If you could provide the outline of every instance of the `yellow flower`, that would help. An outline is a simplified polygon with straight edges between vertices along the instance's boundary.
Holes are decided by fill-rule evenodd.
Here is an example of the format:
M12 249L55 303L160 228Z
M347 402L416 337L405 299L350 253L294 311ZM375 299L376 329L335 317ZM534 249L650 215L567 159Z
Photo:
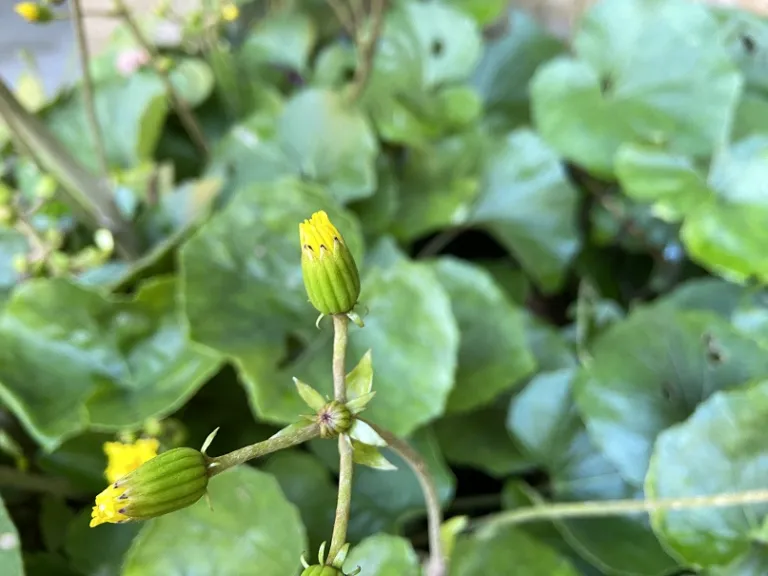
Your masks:
M205 494L208 483L208 463L205 456L198 450L190 448L175 448L150 459L131 472L112 483L96 497L90 526L95 527L104 523L116 523L153 518L190 506L196 502Z
M121 523L130 519L125 515L120 511L123 504L118 500L124 491L124 488L117 488L114 484L110 484L106 489L96 496L95 503L92 512L92 518L90 522L90 527L94 527L104 523Z
M342 236L330 221L325 211L319 211L299 225L301 249L302 274L309 299L315 308L323 314L344 314L350 312L356 303L360 290L360 280L355 262Z
M231 22L235 20L239 17L239 10L238 6L230 2L226 2L221 8L221 14L222 18L226 21Z
M35 2L20 2L15 5L14 9L16 13L29 22L46 22L52 19L52 13L47 7L39 5Z
M153 437L148 439L140 439L133 443L109 442L104 444L104 451L108 458L108 464L105 473L106 480L111 484L156 456L159 448L159 441Z

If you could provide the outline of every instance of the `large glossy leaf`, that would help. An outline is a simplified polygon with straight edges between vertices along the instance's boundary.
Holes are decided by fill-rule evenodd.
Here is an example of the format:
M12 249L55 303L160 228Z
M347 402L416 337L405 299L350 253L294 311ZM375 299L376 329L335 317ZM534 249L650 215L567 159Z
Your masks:
M3 502L0 498L0 572L5 576L24 576L21 553L21 544L17 530L8 514Z
M266 64L289 67L299 72L304 72L307 66L307 62L317 37L317 31L315 23L305 14L295 12L277 11L260 20L253 26L238 52L238 56L247 70L252 71L257 70Z
M362 573L371 576L417 576L421 573L418 557L409 542L402 538L384 534L370 537L358 544L350 553L345 564L345 571L350 572L358 567L362 568Z
M480 196L469 222L485 227L520 260L523 267L544 290L554 290L561 284L567 267L581 244L576 224L577 216L577 192L569 181L561 162L553 150L534 133L528 130L519 130L508 135L503 147L491 161L485 172Z
M768 412L768 382L762 381L750 387L714 394L696 410L688 420L663 432L658 438L646 482L646 492L652 498L672 498L761 489L765 486L764 478L768 471L767 449L764 440L764 425ZM688 563L701 566L730 563L748 552L752 541L763 541L764 521L768 504L723 508L706 508L679 511L661 510L651 513L654 529L667 546Z
M214 573L235 574L257 570L262 576L284 576L298 572L300 556L305 549L306 537L297 509L286 500L275 479L269 475L245 466L234 469L212 479L208 488L213 510L203 498L191 507L147 522L143 527L127 556L123 570L123 576L201 576Z
M638 309L625 320L614 325L596 339L591 351L593 360L583 372L576 386L577 405L594 440L627 481L637 486L642 486L655 438L663 430L686 419L701 401L717 391L739 386L752 379L768 375L768 360L762 348L750 339L738 333L722 318L706 312L677 312L666 307Z
M573 403L571 387L575 369L568 368L544 373L533 379L513 401L509 412L508 427L536 464L544 467L549 477L552 497L559 501L603 500L627 498L643 498L643 493L625 483L614 467L593 444ZM592 519L559 521L554 523L564 537L582 557L606 573L630 576L655 576L669 573L676 564L661 548L646 519L639 517L607 517Z
M511 304L489 274L479 268L452 258L443 258L435 263L434 269L439 280L448 293L454 315L458 323L460 334L459 358L454 387L448 400L447 412L468 411L488 403L504 391L519 383L534 370L534 360L525 337L524 315L521 310Z
M528 86L531 79L538 68L563 50L563 43L545 32L532 16L524 12L513 11L507 18L507 33L500 39L485 44L485 52L474 73L473 83L478 89L484 101L488 115L494 120L494 126L513 128L528 121L529 115L529 99Z
M64 439L91 426L111 430L140 425L146 418L168 414L183 404L220 365L218 355L189 343L175 307L175 280L162 279L146 284L135 299L110 298L62 280L41 280L29 282L15 292L0 317L0 366L0 398L16 414L39 443L48 449L54 448Z
M100 85L95 94L95 109L101 127L106 154L110 165L119 168L130 168L150 158L158 141L168 110L168 102L163 83L155 73L148 71L141 71L126 78L116 77ZM78 89L66 100L50 110L46 116L46 123L53 133L78 159L91 168L99 169L97 157L84 112L82 90Z
M287 499L298 507L309 539L309 550L317 550L323 541L327 540L332 532L335 512L337 489L326 466L316 457L309 453L292 450L278 452L269 458L262 469L276 478Z
M626 142L663 144L680 153L701 155L709 153L726 138L743 81L720 38L717 23L704 6L683 0L606 0L594 5L582 20L574 41L576 58L557 58L536 73L531 86L534 117L543 137L569 159L597 174L608 175L613 172L613 157L620 145Z
M277 141L287 157L302 176L327 186L333 197L342 203L372 195L376 186L376 172L375 161L378 151L378 143L366 118L358 109L349 106L340 94L322 89L310 89L299 93L287 102L278 123Z
M450 572L451 576L485 576L489 574L508 574L513 573L517 576L578 576L578 572L573 567L569 561L547 546L540 543L517 528L492 526L472 536L459 539L452 558Z
M298 225L315 211L325 210L342 234L357 260L361 260L361 236L356 221L347 213L340 210L321 188L289 179L269 184L251 186L240 190L225 208L200 228L181 249L181 269L183 300L193 339L233 356L244 363L264 347L271 348L279 357L285 333L301 327L309 327L317 316L307 299L301 275ZM281 358L269 356L275 363Z
M360 301L368 310L363 329L351 328L347 355L348 369L352 368L368 350L375 350L373 357L374 374L373 387L378 392L366 411L366 416L399 435L406 435L442 414L453 383L459 344L459 335L448 297L430 268L422 264L402 262L387 269L374 269L364 278ZM253 402L264 416L275 420L290 421L305 410L292 384L292 377L298 377L323 393L331 394L332 386L329 362L332 344L330 323L326 323L298 360L279 373L264 372L264 362L242 364L250 381L249 391Z
M522 451L505 427L506 405L499 401L496 405L471 412L446 416L436 422L434 428L446 459L453 465L476 468L492 476L501 478L533 468L534 464Z
M762 281L768 280L768 260L762 248L768 240L768 195L763 191L768 173L765 158L768 153L768 139L764 136L755 136L742 141L724 151L716 158L708 181L715 193L685 220L682 232L682 238L693 259L727 278L740 281L755 277Z

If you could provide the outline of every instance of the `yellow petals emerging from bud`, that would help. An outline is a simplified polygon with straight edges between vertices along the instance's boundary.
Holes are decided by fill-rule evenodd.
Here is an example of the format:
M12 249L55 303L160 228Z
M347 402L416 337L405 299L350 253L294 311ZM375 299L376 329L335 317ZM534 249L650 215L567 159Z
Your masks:
M20 2L15 5L14 9L16 13L29 22L33 22L42 23L47 22L53 19L53 15L50 9L46 6L41 5L35 2Z
M302 254L301 259L305 287L311 303L321 314L344 314L351 311L357 301L360 291L360 282L358 270L353 258L340 233L333 225L324 211L319 211L299 225Z
M209 480L205 457L200 451L190 448L175 448L153 458L113 483L97 496L92 512L91 527L106 523L118 523L134 520L143 520L163 515L190 506L196 502L205 494Z
M133 443L109 442L105 443L103 448L108 460L108 464L105 473L106 478L109 483L113 483L156 456L159 448L159 440L152 438L147 439L140 439Z
M235 20L239 17L239 10L238 6L231 2L225 2L221 8L221 15L222 19L226 21L231 22Z

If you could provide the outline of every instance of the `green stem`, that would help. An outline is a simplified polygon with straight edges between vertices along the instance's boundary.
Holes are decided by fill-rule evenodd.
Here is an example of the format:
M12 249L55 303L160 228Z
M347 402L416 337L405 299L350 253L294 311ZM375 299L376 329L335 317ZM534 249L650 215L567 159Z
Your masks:
M442 511L439 497L436 486L425 461L420 454L406 442L387 430L365 419L361 419L375 430L387 443L389 448L405 460L416 476L422 489L427 509L430 558L426 570L426 576L445 576L447 569L446 559L442 549L442 542L440 536L440 530L442 523Z
M105 147L94 104L94 89L90 71L90 55L86 37L81 0L72 0L72 17L77 43L78 52L82 74L83 101L86 117L103 178L108 181L109 175L109 169Z
M340 469L336 512L331 543L326 560L327 565L332 563L338 553L346 542L347 531L351 506L351 498L353 471L353 452L351 439L343 434L339 436L338 444L340 459ZM346 315L333 315L334 335L332 365L335 401L346 403L346 377L345 364L349 321Z
M348 319L346 315L333 315L334 334L332 367L333 373L334 395L335 400L342 403L346 403L346 386L345 365L346 351L348 339Z
M480 527L495 528L499 526L513 525L544 520L553 520L569 518L586 518L648 513L661 510L674 511L692 509L733 507L768 503L768 489L730 493L722 493L710 495L663 499L587 501L571 503L559 503L528 507L502 512L485 517L476 524Z
M164 85L169 99L181 122L192 141L204 158L208 157L209 149L203 132L187 103L178 93L171 80L168 70L160 64L160 55L157 49L147 39L130 10L128 9L124 0L113 0L116 12L125 23L134 39L149 56L151 63Z
M87 494L75 488L68 482L62 479L26 473L14 468L4 466L0 466L0 487L7 488L11 488L25 491L45 493L66 497L81 497Z
M358 22L356 32L358 61L348 98L348 102L355 102L363 93L371 74L378 40L383 28L385 17L386 0L372 0L371 17L371 28L367 36L363 37L363 24L362 19Z
M247 446L221 456L210 458L208 465L211 477L221 473L230 468L277 451L301 444L319 436L319 425L313 424L294 430L289 428L264 441Z

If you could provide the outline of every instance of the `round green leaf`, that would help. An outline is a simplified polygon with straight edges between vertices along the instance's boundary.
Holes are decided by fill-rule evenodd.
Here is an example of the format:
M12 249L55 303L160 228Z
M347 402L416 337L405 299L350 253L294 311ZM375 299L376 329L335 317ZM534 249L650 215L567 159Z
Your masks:
M196 107L203 103L212 93L214 86L214 78L210 67L205 61L195 58L184 58L178 62L170 72L170 79L179 94L186 102L191 107Z
M419 559L409 541L399 537L385 534L368 537L352 549L344 565L345 572L349 573L359 567L366 576L417 576L421 575Z
M764 136L754 136L741 141L721 153L715 160L709 179L710 185L716 192L715 197L703 204L686 219L681 233L683 241L692 258L729 279L742 282L752 277L764 281L768 280L768 259L763 248L768 240L768 199L763 191L768 173L768 139Z
M555 290L562 282L568 265L579 248L580 242L577 226L577 192L568 179L561 161L551 148L530 130L519 130L508 135L501 150L491 161L485 172L480 196L469 222L485 227L518 258L525 269L543 290Z
M720 39L717 23L704 6L682 0L607 0L597 4L582 18L574 42L577 59L566 58L553 60L535 75L531 88L534 119L544 138L565 156L589 170L602 175L612 175L614 154L623 142L665 144L676 152L697 155L708 154L726 138L740 93L742 79Z
M262 469L276 478L286 498L298 507L309 538L309 550L317 550L323 541L327 540L332 531L336 504L337 489L326 466L314 455L296 450L280 451L270 457Z
M511 32L499 39L486 44L484 54L474 73L473 84L478 88L488 113L495 120L494 124L511 129L528 122L530 108L528 86L532 77L538 68L564 50L562 42L545 32L535 19L525 12L512 11L508 17L508 28ZM485 4L485 0L479 2Z
M372 195L376 187L376 167L375 162L378 152L378 143L366 118L361 112L347 103L339 93L320 89L309 89L299 93L287 102L278 123L277 141L290 161L294 163L302 176L326 185L335 199L342 203Z
M21 553L21 544L18 532L9 515L1 498L0 500L0 572L5 576L23 576L24 572Z
M517 576L578 576L578 572L573 567L569 561L548 547L515 528L492 526L470 537L459 538L451 562L451 576L485 576L493 574L508 574L513 573Z
M500 404L467 413L446 416L437 421L434 426L442 450L447 460L454 465L474 467L494 477L503 478L533 468L533 463L520 449L505 428L506 406Z
M571 390L575 369L568 368L538 375L519 393L510 406L508 427L536 464L544 467L549 475L552 497L558 501L606 500L643 497L642 492L626 484L613 466L593 444L574 405ZM556 521L555 525L565 539L583 558L607 573L628 576L652 576L669 574L676 564L661 548L646 518L638 517L607 517L602 518Z
M638 202L652 203L669 219L680 220L712 196L712 192L708 186L704 177L688 157L678 154L669 153L657 148L632 144L620 146L615 158L615 171L624 192Z
M455 378L455 383L446 408L448 412L468 411L488 403L504 391L519 383L533 371L535 364L525 336L525 320L522 311L510 303L489 274L480 268L453 258L442 258L432 265L438 279L446 290L451 301L451 306L459 326L460 340L458 367Z
M659 433L670 426L686 419L700 402L715 392L741 385L752 379L768 375L768 358L763 349L752 340L738 333L722 318L706 312L677 312L666 307L638 309L625 320L615 324L596 339L592 348L592 361L581 374L575 389L577 405L594 440L627 481L638 487L643 483L654 441Z
M102 131L106 155L111 166L125 169L133 167L152 157L168 113L168 102L164 85L156 73L148 70L142 70L126 78L116 77L100 85L94 96L94 106ZM78 88L71 96L55 106L46 113L45 122L56 137L80 160L93 169L99 169L97 155L91 138L83 135L90 135L82 101L82 88Z
M215 477L210 482L209 491L212 510L204 498L190 507L145 523L127 556L121 576L187 576L215 574L235 574L252 571L256 566L260 576L283 576L299 572L299 557L305 549L306 537L298 512L285 498L275 478L246 466L242 466Z
M765 443L765 423L768 416L768 381L762 381L748 388L715 393L695 411L688 420L661 433L656 443L646 483L646 493L652 498L672 498L696 496L726 492L737 492L764 488L768 467ZM678 511L656 510L651 515L654 528L661 539L686 562L698 566L727 564L748 552L752 541L764 541L764 518L768 512L768 504L723 508L704 508Z
M53 449L64 439L91 426L112 430L136 425L153 416L160 417L179 408L220 365L218 354L194 346L188 340L175 308L175 280L155 280L143 287L135 299L111 298L60 279L29 281L16 290L0 318L0 397L44 448Z
M259 68L265 64L287 67L300 72L305 71L308 60L317 38L317 31L314 22L305 14L289 11L279 11L257 20L237 53L247 71L258 73Z

